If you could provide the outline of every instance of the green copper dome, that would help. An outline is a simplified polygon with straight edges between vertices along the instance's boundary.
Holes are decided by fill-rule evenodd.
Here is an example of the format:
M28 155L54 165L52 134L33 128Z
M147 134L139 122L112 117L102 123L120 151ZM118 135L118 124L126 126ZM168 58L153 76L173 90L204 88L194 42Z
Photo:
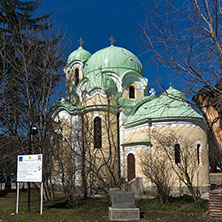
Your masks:
M80 46L77 50L74 51L69 55L67 63L69 63L75 60L80 60L78 61L84 62L89 59L89 58L91 55L88 51L84 49Z
M151 118L149 119L172 118L204 118L194 110L193 110L191 106L186 102L184 94L178 90L177 90L170 86L170 88L163 93L159 98L154 98L153 100L145 102L145 103L140 106L136 108L134 114L127 120L126 124L136 122L141 120Z
M98 51L92 55L86 63L84 69L84 76L91 75L91 74L96 75L96 74L100 68L104 72L114 72L120 76L121 77L123 77L125 73L129 71L133 71L138 73L143 76L142 65L141 63L136 56L129 51L123 48L114 46L110 46L110 47L105 48Z
M101 89L106 91L107 90L113 90L117 91L117 87L116 84L111 77L104 75L100 72L97 72L96 75L89 74L87 77L88 78L88 82L86 86L86 91L89 92L94 89Z

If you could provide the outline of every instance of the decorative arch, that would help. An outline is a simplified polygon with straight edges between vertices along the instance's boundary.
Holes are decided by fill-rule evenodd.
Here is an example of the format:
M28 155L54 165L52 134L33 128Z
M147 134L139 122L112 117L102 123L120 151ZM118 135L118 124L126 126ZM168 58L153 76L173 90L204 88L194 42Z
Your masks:
M110 72L103 71L102 73L108 76L109 77L111 77L114 81L115 82L119 92L123 91L122 90L122 81L121 77L119 77L116 73L112 72L108 71Z
M64 68L64 72L66 73L66 81L67 91L69 92L73 90L73 88L79 84L81 79L82 79L83 74L82 71L83 67L83 63L79 61L73 61Z
M126 87L129 86L130 83L135 83L137 85L137 89L140 91L143 96L147 94L148 92L148 80L140 75L140 74L132 72L127 72L123 75L122 82L122 89L128 88Z
M102 120L104 120L104 117L102 115L98 114L94 114L92 120L94 121L95 118L98 117Z
M71 70L72 70L77 67L80 69L84 68L83 67L83 63L80 61L75 61L75 60L65 66L64 71L65 73L67 69L68 71L68 69Z
M176 141L172 143L171 148L174 149L175 145L175 144L179 144L181 149L184 149L184 144L180 141Z

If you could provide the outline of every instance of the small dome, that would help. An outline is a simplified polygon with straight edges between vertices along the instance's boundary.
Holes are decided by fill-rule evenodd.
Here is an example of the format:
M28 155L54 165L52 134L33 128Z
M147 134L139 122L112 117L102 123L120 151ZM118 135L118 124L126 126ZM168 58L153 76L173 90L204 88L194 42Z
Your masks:
M67 63L69 63L75 60L80 60L78 61L84 62L89 59L90 55L91 57L91 52L90 54L87 50L83 49L81 46L76 50L74 51L69 55Z
M104 75L100 72L96 72L98 73L95 75L90 74L87 76L88 80L88 82L86 86L86 91L89 92L94 89L101 89L106 91L107 90L113 90L117 91L117 87L116 84L111 77Z
M159 98L154 98L151 100L144 103L138 107L136 109L134 114L127 120L126 124L131 123L150 118L150 119L173 118L177 119L178 118L184 118L182 119L191 118L202 118L200 119L204 118L198 113L186 102L184 94L181 91L177 90L170 86Z
M175 89L171 86L159 97L163 100L165 100L169 101L169 99L173 100L186 101L186 98L184 94L180 91L176 89Z
M107 71L114 72L120 76L121 77L123 77L125 73L129 71L133 71L138 73L143 76L142 65L141 63L135 55L129 51L123 48L114 46L110 46L110 47L105 48L98 51L92 55L86 63L84 69L84 76L91 75L91 74L96 75L97 72L98 74L98 70L102 68L102 71L105 72Z

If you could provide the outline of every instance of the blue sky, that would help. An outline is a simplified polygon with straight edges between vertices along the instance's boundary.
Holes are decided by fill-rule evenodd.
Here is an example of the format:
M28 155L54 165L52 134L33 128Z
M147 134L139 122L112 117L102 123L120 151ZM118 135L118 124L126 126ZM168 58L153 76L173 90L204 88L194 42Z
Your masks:
M144 6L149 10L152 6L151 0L113 0L111 1L103 0L43 0L37 12L40 15L46 14L51 12L53 21L57 26L61 26L66 36L67 41L71 41L64 54L68 56L71 52L79 47L78 39L82 37L85 42L82 46L90 52L93 53L100 49L101 49L110 45L109 38L112 34L116 41L114 45L123 47L129 50L139 58L143 65L145 77L149 79L149 88L158 88L155 82L161 73L161 76L168 76L168 70L158 70L158 66L146 62L149 60L148 55L143 55L143 50L138 42L140 34L140 25L145 25L146 15L144 10ZM168 88L170 80L166 77L164 84Z

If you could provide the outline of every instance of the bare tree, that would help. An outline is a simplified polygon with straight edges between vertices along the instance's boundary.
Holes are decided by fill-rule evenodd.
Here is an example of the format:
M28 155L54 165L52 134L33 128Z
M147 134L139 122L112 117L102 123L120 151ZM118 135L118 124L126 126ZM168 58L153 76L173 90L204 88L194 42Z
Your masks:
M109 197L109 188L116 187L120 185L119 174L119 154L118 135L119 131L118 126L118 122L117 101L106 91L107 100L106 98L106 105L107 107L105 111L101 114L102 118L102 140L101 147L96 148L92 143L90 145L87 141L88 146L86 146L87 150L87 154L90 158L90 166L89 170L91 179L91 187L97 188L97 192L101 192L105 196ZM89 135L88 140L90 137L92 141L95 136L94 132L96 127L94 123L94 126L90 125L90 130L87 132L91 132L91 135ZM92 121L89 116L87 122Z
M214 85L220 80L221 66L221 57L222 53L221 46L220 25L221 21L221 14L220 1L215 0L211 1L203 0L187 0L182 6L178 7L175 1L167 1L169 0L159 1L153 0L153 9L152 14L147 9L147 22L142 29L143 35L141 36L142 42L146 47L146 52L153 52L153 58L157 58L159 62L163 63L172 68L178 70L179 79L183 76L188 82L192 93L195 92L205 85L217 91L218 90Z
M83 194L85 198L96 193L99 193L109 198L109 188L120 186L119 173L119 146L118 135L119 131L118 126L118 117L117 102L112 95L106 92L106 98L101 97L96 97L96 101L91 101L94 105L101 104L105 106L101 109L89 111L82 109L77 111L73 114L68 114L67 120L61 119L54 124L59 128L61 127L61 123L64 121L72 127L64 129L59 133L63 135L63 139L66 132L72 132L71 134L67 134L65 139L59 141L62 147L66 147L67 151L73 159L75 161L66 161L68 166L72 169L72 174L75 181L75 190ZM65 168L63 174L56 173L58 180L61 180L61 175L66 175L70 171ZM58 102L62 107L66 103L70 105L68 95L63 102ZM59 117L59 113L55 115L55 120ZM81 103L83 107L88 105L83 102ZM56 162L59 162L60 157L56 158ZM75 118L75 123L70 121ZM62 168L57 168L59 172ZM73 169L73 164L75 165L75 169ZM54 148L58 151L55 145ZM64 186L64 183L59 185Z
M144 155L140 157L141 164L141 168L143 173L145 177L149 180L156 186L158 197L161 201L161 203L166 203L169 199L173 183L172 182L171 176L169 173L171 167L164 157L161 153L159 153L158 158L152 159L152 161L151 161L146 157Z
M78 153L72 144L72 131L69 124L63 120L57 120L57 124L54 124L53 129L51 133L52 156L51 181L52 181L51 185L54 192L53 191L54 196L57 191L65 197L66 203L68 207L72 207L78 204L77 200L80 196L81 193L78 191L77 186L76 175L80 169L76 163L79 157L77 155Z
M11 143L7 145L13 147L13 143L18 144L12 153L6 152L2 154L3 163L8 159L13 165L16 170L16 156L19 154L28 154L31 147L31 153L43 153L44 157L44 178L46 179L45 186L45 198L51 198L48 185L48 179L50 172L50 144L49 129L51 124L49 114L49 109L51 104L53 93L55 92L54 88L59 85L60 75L60 69L63 63L62 61L61 46L61 36L60 31L52 30L49 24L47 30L44 25L34 30L27 30L19 36L20 44L13 45L16 54L16 58L11 58L10 59L5 46L0 49L0 53L3 63L1 70L2 76L1 80L0 97L1 133L2 132L7 142L11 141ZM9 96L8 92L8 88L13 81L13 87L16 87L16 96L17 100L14 104L10 105L10 110L8 105L10 97L14 97L13 92ZM13 68L17 74L16 76L7 76L9 66ZM34 137L31 134L33 125L37 128L38 132ZM8 44L8 34L2 36L3 43ZM1 152L6 145L2 139L1 148Z
M222 46L221 25L222 21L221 0L186 0L182 5L178 5L177 1L165 0L152 0L153 5L152 10L145 9L147 14L146 24L142 28L141 42L145 52L149 54L152 62L158 62L161 66L169 68L175 75L171 76L174 82L179 85L182 81L184 92L189 95L197 94L193 99L202 112L217 141L217 146L221 149L220 145L222 140L221 127L221 98L222 93L221 89L222 53Z
M152 138L155 144L155 148L159 153L163 152L166 159L166 163L171 170L167 173L172 172L176 175L177 180L185 184L194 201L197 201L198 192L194 186L194 179L197 174L198 170L198 162L197 155L195 155L195 143L191 140L182 136L178 136L174 131L163 132L159 132L154 130L152 133ZM180 145L179 150L174 150L177 149L176 145ZM176 141L181 141L183 143L182 145ZM176 142L175 147L172 148L172 145ZM171 174L171 180L174 178Z

